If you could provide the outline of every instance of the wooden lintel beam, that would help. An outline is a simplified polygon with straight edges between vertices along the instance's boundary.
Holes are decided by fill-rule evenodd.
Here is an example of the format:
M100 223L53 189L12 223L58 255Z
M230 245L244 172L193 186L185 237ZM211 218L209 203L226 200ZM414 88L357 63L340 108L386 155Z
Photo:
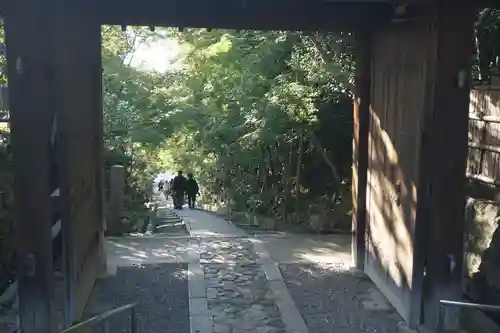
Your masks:
M124 23L131 25L140 25L149 26L153 24L160 26L177 26L199 28L206 28L199 22L203 21L213 23L212 28L221 28L234 29L239 27L238 20L248 15L229 16L231 9L225 11L225 7L229 8L234 5L241 6L241 0L221 0L216 3L204 0L173 0L169 1L151 0L142 1L138 7L138 0L127 0L123 1L115 0L92 0L87 2L81 1L78 6L92 4L95 15L103 19L102 24L113 24L120 25ZM340 7L351 6L395 5L400 4L401 0L333 0L309 2L305 6L302 0L290 0L285 3L281 0L253 0L252 4L253 8L260 8L261 12L257 16L266 14L266 7L275 7L281 11L275 16L270 18L279 19L276 23L261 21L246 22L244 18L241 29L258 30L299 30L302 28L287 28L290 24L294 27L299 23L294 19L288 19L289 8L300 8L300 11L307 11L316 7L329 7L336 6ZM201 19L195 15L182 16L172 21L170 11L176 12L181 7L189 7L195 11L199 8L215 7L219 9L219 13L206 13L213 18ZM336 27L344 29L351 29L352 25L346 18L339 15L332 9L319 16L319 23L323 21L325 14L331 15L332 19L328 24L319 24L321 29ZM468 0L478 8L491 7L500 7L500 0ZM438 0L405 0L404 4L421 5L435 4ZM8 0L0 0L0 16L4 16ZM367 18L370 26L370 20L378 16L375 14ZM359 27L363 22L352 22ZM222 19L217 19L224 14L228 15ZM250 13L251 17L257 13ZM334 20L337 16L341 20ZM304 30L310 30L307 26Z
M96 15L102 24L121 25L166 26L192 28L209 28L259 30L323 30L327 31L338 30L353 30L361 26L369 27L388 22L393 14L392 6L381 3L343 3L311 2L306 5L298 1L288 1L281 0L252 2L242 7L239 1L231 0L222 0L217 3L191 0L175 2L156 0L148 0L137 6L136 0L107 0L103 1L91 0L81 5L93 6L92 10Z

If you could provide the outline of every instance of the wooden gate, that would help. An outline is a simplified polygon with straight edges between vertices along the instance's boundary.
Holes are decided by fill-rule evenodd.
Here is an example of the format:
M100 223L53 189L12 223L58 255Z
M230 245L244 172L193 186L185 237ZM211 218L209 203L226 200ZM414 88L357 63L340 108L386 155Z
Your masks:
M67 287L67 325L81 318L95 281L102 269L103 223L104 211L103 207L102 154L102 89L100 49L101 45L101 29L99 24L91 19L79 17L72 9L66 11L66 17L73 23L65 29L72 31L63 42L66 48L55 57L59 66L56 78L60 93L72 97L67 99L61 99L57 114L57 137L61 202L61 213ZM74 38L69 36L79 36Z
M395 307L403 318L408 322L412 305L413 243L416 212L418 165L422 116L425 97L425 50L421 50L423 34L399 28L392 31L382 31L374 35L372 45L371 80L371 94L367 202L367 224L365 266L365 271Z
M5 29L7 44L7 62L9 81L9 105L11 116L12 150L14 165L16 209L18 225L19 303L21 332L52 332L57 330L55 311L61 299L54 297L53 255L62 254L62 268L64 275L65 327L80 318L97 277L102 269L103 224L102 179L102 116L100 46L100 24L94 20L91 12L85 13L80 9L49 1L41 5L22 6L18 3L10 2L5 18ZM31 38L39 32L41 26L47 33L43 40ZM25 24L25 17L30 17L31 23ZM21 41L32 40L29 45Z

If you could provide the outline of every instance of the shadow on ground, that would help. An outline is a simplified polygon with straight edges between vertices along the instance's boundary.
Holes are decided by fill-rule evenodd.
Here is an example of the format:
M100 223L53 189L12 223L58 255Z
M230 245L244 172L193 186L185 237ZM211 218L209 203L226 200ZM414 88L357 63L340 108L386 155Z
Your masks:
M137 316L138 332L145 333L190 333L187 271L187 264L165 263L150 265L141 265L130 267L118 268L117 275L103 279L97 282L91 299L87 307L85 317L89 317L126 304L137 302ZM128 312L121 317L113 318L110 323L113 333L130 333L130 318Z
M351 251L351 236L347 235L305 235L280 232L281 233L263 234L257 235L257 239L263 243L274 261L281 263L307 262L312 263L342 263L346 266L350 266L352 262Z
M108 266L131 266L135 264L156 264L170 262L168 263L190 262L190 251L192 247L189 239L185 238L171 238L167 239L159 237L138 237L136 238L108 238L106 242L106 246Z
M291 296L309 328L310 333L393 333L397 331L397 325L402 319L366 275L352 271L341 264L324 264L297 263L293 264L283 264L279 266Z

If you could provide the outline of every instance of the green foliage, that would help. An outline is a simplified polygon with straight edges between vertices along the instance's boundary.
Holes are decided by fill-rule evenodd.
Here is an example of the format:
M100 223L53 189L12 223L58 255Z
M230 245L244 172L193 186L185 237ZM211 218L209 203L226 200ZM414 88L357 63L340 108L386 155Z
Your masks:
M231 200L238 209L250 209L280 217L297 207L301 210L307 210L309 203L325 195L330 198L328 206L334 207L335 199L347 191L343 181L349 178L352 134L352 109L348 91L353 79L352 37L349 33L332 36L286 32L241 32L218 30L191 29L181 32L169 31L170 35L182 43L188 51L184 54L185 68L173 83L176 87L171 119L175 131L168 141L169 161L173 166L194 171L202 181L205 196L210 200ZM303 153L296 152L299 140L303 141ZM299 201L299 194L305 199Z
M487 80L491 79L491 69L498 71L500 66L498 57L500 50L500 9L485 8L487 9L481 9L478 14L478 19L475 25L475 50L472 63L473 65L473 75L474 79Z
M145 40L152 35L146 28L129 28L126 33L116 26L105 26L102 34L103 90L103 106L105 133L106 167L120 163L125 167L127 179L126 198L126 207L133 212L141 209L143 202L147 200L147 189L152 177L158 170L158 154L167 137L173 133L167 110L171 110L168 97L165 93L164 87L169 85L170 77L159 73L141 71L130 66L130 60L138 44L138 40Z

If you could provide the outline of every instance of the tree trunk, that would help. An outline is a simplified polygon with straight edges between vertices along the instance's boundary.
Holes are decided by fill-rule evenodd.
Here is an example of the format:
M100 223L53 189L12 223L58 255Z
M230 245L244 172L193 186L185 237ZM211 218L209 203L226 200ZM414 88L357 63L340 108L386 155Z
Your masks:
M268 182L268 172L265 160L265 149L261 144L261 162L260 166L261 172L262 181L262 185L260 193L261 197L267 188Z
M275 209L277 205L280 191L280 183L279 185L280 180L276 166L278 164L279 166L279 154L277 140L275 146L275 154L273 155L271 150L271 146L268 145L266 146L268 155L270 170L270 175L269 175L271 187L271 192L272 196L269 201L269 205L268 215L272 217L274 216ZM277 164L273 159L274 155L277 158Z
M288 158L288 163L285 163L284 167L283 178L283 182L284 186L283 191L283 208L282 206L283 211L282 213L284 222L288 222L288 210L290 194L291 176L292 172L291 174L293 159L293 152L294 146L293 141L290 144Z
M266 149L268 158L269 166L269 175L271 187L274 187L275 183L275 170L273 158L271 150L269 145L266 145Z
M225 200L227 207L227 215L230 216L232 215L231 206L231 195L232 177L231 173L233 162L230 148L227 149L228 159L228 164L226 167L225 175L226 179L225 184Z
M321 154L326 164L330 167L332 174L337 182L340 183L341 181L340 177L338 173L337 169L334 164L329 158L326 152L322 146L318 138L314 135L312 135L312 140L313 138L314 145L316 148Z
M296 174L295 195L296 195L295 202L295 211L296 217L298 217L300 194L301 184L300 180L302 165L303 153L304 137L303 128L301 128L299 133L299 143L297 160L296 169Z

